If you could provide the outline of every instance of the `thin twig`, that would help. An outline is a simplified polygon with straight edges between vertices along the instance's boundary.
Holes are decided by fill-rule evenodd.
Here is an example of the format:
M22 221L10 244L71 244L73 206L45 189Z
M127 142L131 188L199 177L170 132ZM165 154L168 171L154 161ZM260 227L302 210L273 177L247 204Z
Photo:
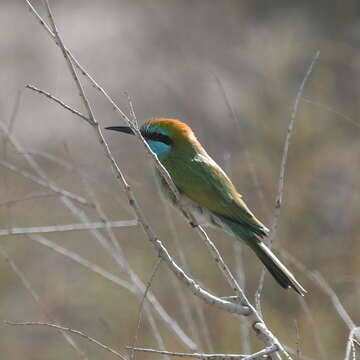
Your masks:
M243 249L243 244L238 241L234 241L233 244L234 250L234 254L236 269L236 275L240 285L244 292L246 291L246 276L244 264ZM251 353L251 347L249 325L246 321L240 321L241 338L240 336L241 344L241 349L246 353ZM239 122L237 117L231 106L230 102L227 97L225 90L219 78L216 78L219 84L221 89L227 105L230 115L239 127ZM228 174L231 175L231 153L225 153L224 158L225 169Z
M319 334L319 330L318 332L317 326L307 303L304 297L297 297L300 304L307 318L309 323L309 327L312 331L313 335L313 338L318 349L319 355L322 360L326 360L328 357L326 353L325 348L322 343Z
M105 270L99 266L89 261L80 255L57 244L39 235L28 235L29 238L51 249L99 275L112 282L126 289L137 296L143 296L143 292L146 286L142 286L140 280L138 280L132 284ZM171 318L152 293L148 291L148 299L149 301L167 326L186 344L186 338L182 339L182 330L173 318ZM149 323L153 325L153 321L152 317L149 317L149 313L145 306L146 313L149 318ZM132 279L134 281L134 273ZM155 335L157 338L157 334L155 331Z
M311 280L321 289L327 294L333 305L337 313L347 326L350 331L354 329L358 328L348 313L345 309L335 291L331 287L321 274L317 271L310 271L299 261L289 254L283 249L281 253L299 269ZM355 331L354 335L357 340L360 341L360 331Z
M116 260L124 269L129 275L134 284L137 284L139 281L137 277L132 270L129 265L118 241L111 227L107 226L105 229L114 249L114 254L116 254ZM102 222L109 223L108 219L100 203L97 199L94 191L87 180L87 179L81 176L87 192L95 205L95 208L98 215ZM155 320L147 303L144 307L152 332L160 348L164 349L165 345ZM146 294L149 289L145 290ZM108 248L106 245L106 251Z
M45 7L50 21L51 27L55 37L55 39L61 50L68 66L70 73L71 73L79 92L80 98L81 96L82 101L85 106L88 118L87 122L93 125L97 122L89 102L85 93L82 85L77 75L76 71L66 50L62 39L57 29L52 12L51 11L48 0L44 0L46 6Z
M122 207L123 205L125 212L127 209L127 202L117 196L114 196L115 193L117 194L120 192L114 192L111 188L104 187L102 183L93 176L90 175L81 169L81 165L77 164L70 163L62 158L58 156L49 153L36 151L32 150L27 150L26 154L31 156L38 157L48 160L57 165L59 165L69 172L75 173L80 175L82 179L84 179L91 184L95 183L101 187L101 191L108 194L112 197L112 200L118 202ZM133 179L130 180L135 184L138 185L140 184ZM16 151L16 154L25 155L25 153L20 153Z
M244 262L244 258L243 254L244 248L242 244L238 242L234 242L234 250L236 269L237 278L239 279L240 285L245 291L246 287L245 270L243 260ZM251 353L251 345L250 336L249 325L246 321L241 321L240 324L241 336L241 340L242 350L246 353Z
M131 292L138 296L142 296L145 287L137 276L132 270L130 274L133 284L121 279L89 261L78 254L63 247L39 235L29 235L29 238L67 257L90 270L120 286L125 288ZM167 326L180 338L187 347L192 344L187 341L187 336L176 322L166 311L153 294L149 292L148 297L149 301Z
M296 360L300 360L301 356L300 345L300 335L299 328L297 320L294 320L295 331L296 339L295 343L296 353Z
M146 298L149 290L154 280L156 274L159 268L162 261L162 260L163 259L159 258L154 267L149 280L146 286L146 288L143 295L141 299L138 313L138 317L136 329L133 342L133 346L136 347L138 343L140 327L141 325L143 309ZM135 355L134 351L130 351L130 359L134 360L135 359Z
M23 91L19 90L16 97L15 102L9 121L3 145L5 150L5 154L4 158L6 158L7 146L9 140L9 136L12 134L20 107L22 92Z
M271 226L270 234L268 246L271 248L274 240L276 238L278 221L280 216L282 203L286 167L290 142L294 126L295 120L298 110L299 103L307 81L311 74L314 66L320 55L320 51L317 51L314 56L301 83L297 93L290 118L285 140L282 156L280 168L280 173L278 182L278 186L275 204L275 211L273 219ZM255 294L255 301L257 310L261 313L261 308L260 299L262 290L264 285L265 273L266 273L265 268L263 268L260 279L258 288Z
M285 345L286 346L284 346L288 353L295 356L297 355L297 353L296 349L294 349L290 347ZM300 360L315 360L311 358L311 357L303 355L304 354L300 354Z
M324 278L319 272L312 272L311 275L312 278L323 291L328 295L332 302L334 307L341 318L350 330L351 330L357 326L355 324L348 313L343 306L334 290L333 290Z
M261 359L268 355L272 354L278 350L276 346L274 345L269 347L250 355L238 354L214 354L192 353L185 353L165 351L153 349L136 347L126 347L135 351L150 353L154 353L162 355L167 355L171 356L180 357L197 358L203 360L235 360L239 359L246 360Z
M25 178L30 180L35 183L45 188L49 189L55 193L70 199L82 205L90 207L94 207L93 204L89 203L86 199L81 196L60 188L54 182L46 181L39 177L35 176L27 171L20 169L14 165L4 160L0 159L0 166L1 166L18 174Z
M138 225L137 220L125 220L121 221L101 222L86 223L82 223L62 225L32 227L20 228L22 227L7 228L9 229L0 229L0 236L19 235L24 235L40 233L51 233L73 231L88 230L101 229L112 228L116 228L133 227Z
M189 349L194 350L196 347L190 338L185 333L174 319L168 314L155 297L151 294L149 294L149 300L164 322L170 329ZM125 184L125 189L129 189L129 185L126 182L119 169L103 137L98 123L94 121L94 127L100 142L105 148L107 157L111 160L114 170ZM15 147L19 152L24 153L25 158L34 169L42 178L46 179L47 175L40 167L30 154L27 154L20 145L19 143L15 143ZM86 223L90 221L84 212L77 209L74 205L71 200L65 197L61 197L62 202L69 208L71 212ZM50 29L29 1L25 0L31 11L35 15L51 37L56 40L55 34ZM112 255L115 253L109 248L105 238L96 230L92 230L91 232L103 247ZM136 294L141 295L145 287L141 281L133 271L131 271L131 279L137 289ZM67 52L78 68L80 65L69 52ZM85 75L85 70L80 67L81 72ZM116 261L119 259L115 256ZM94 116L91 120L95 120ZM67 63L71 66L71 63Z
M271 344L271 338L274 342L273 343L277 344L286 357L290 357L286 351L276 339L273 335L266 327L262 319L261 311L260 312L251 306L251 311L253 319L251 320L254 330L258 324L260 330L259 333L262 334L263 338L268 346ZM239 119L236 113L232 107L230 102L228 98L224 87L222 83L218 77L214 74L216 80L223 97L230 116L234 121L239 133L241 133L240 128L240 124ZM250 304L247 299L243 299L243 295L240 295L240 302L243 303ZM244 339L243 342L245 347L249 347L251 343ZM280 355L274 353L273 357L280 358ZM242 328L245 329L245 325L242 325ZM249 166L251 165L249 162ZM245 334L246 336L246 329Z
M282 255L289 261L297 268L302 271L304 275L312 281L321 289L327 294L340 317L344 322L351 331L356 326L350 316L341 303L341 302L335 292L324 278L318 271L309 271L304 264L295 258L290 254L284 250L281 250Z
M65 327L55 324L48 323L42 322L17 322L5 320L5 324L13 326L43 326L48 327L67 332L78 335L84 338L93 343L94 343L101 348L109 352L113 355L123 360L128 360L126 356L123 355L117 351L95 339L78 330L73 329L71 328Z
M47 308L43 303L40 297L24 274L10 257L8 253L0 246L0 254L8 263L10 267L19 279L23 285L25 289L29 292L34 301L36 302L47 319L51 320L52 317ZM64 338L70 345L80 356L84 360L88 360L88 358L84 352L79 346L73 339L70 335L63 331L61 331Z
M90 124L92 124L89 118L84 115L78 111L63 102L63 101L47 92L38 88L34 86L29 84L30 85L26 85L26 88L30 89L45 96L51 100L57 103L64 108L69 111L78 116Z
M51 319L52 315L42 301L40 297L33 287L30 282L25 275L16 264L12 259L4 248L0 246L0 254L5 260L16 275L24 287L30 294L33 299L37 304L40 308L44 314L46 318ZM17 95L13 111L12 112L8 126L1 124L0 129L5 135L4 148L4 157L6 160L7 154L7 146L8 142L15 145L11 137L12 133L20 106L21 97L22 93L20 89ZM80 358L84 360L88 360L88 359L85 353L68 333L61 331L62 335L69 345L76 351ZM10 211L10 206L14 204L14 201L8 201L6 204Z
M26 201L31 200L42 198L45 198L57 196L59 195L52 192L51 193L45 192L43 192L45 193L40 193L30 194L20 198L16 199L9 200L2 202L0 202L0 207L4 206L7 207L15 205L17 203Z
M138 294L137 288L132 284L127 281L122 279L99 266L91 262L75 252L65 248L46 238L40 235L28 235L28 238L42 245L47 247L73 261L91 271L99 275L117 285L126 289L134 294Z
M30 294L33 299L41 309L45 316L49 319L51 318L51 314L42 301L40 297L25 275L20 269L14 261L9 255L7 251L1 246L0 249L0 254L5 260L9 265L12 270L19 279L24 287ZM1 123L0 130L5 134L4 147L4 157L6 160L7 154L7 146L8 142L13 143L11 136L17 117L18 112L20 108L20 104L22 92L19 89L16 99L15 104L7 127ZM70 345L79 355L81 359L86 360L88 359L85 353L69 334L62 332L63 337ZM17 202L13 200L1 204L1 206L7 206L10 210L10 206Z
M319 107L331 113L332 113L348 122L357 127L360 128L360 123L354 120L350 117L336 110L325 104L319 102L313 101L307 98L303 97L302 96L302 101L303 101L312 105L318 106Z
M352 351L353 353L353 359L356 359L356 357L354 354L355 351L354 346L354 338L356 337L356 333L360 333L360 327L354 327L350 332L348 338L348 342L347 340L345 355L344 360L350 360L350 356Z
M181 265L186 272L190 269L185 255L183 247L178 236L172 216L170 212L170 205L161 190L160 183L158 177L154 176L155 183L160 197L165 214L165 218L170 230L172 240L174 241L176 254L178 254ZM179 300L182 313L188 325L192 338L196 344L200 344L199 332L196 326L195 320L190 307L190 303L187 299L179 282L176 277L172 276L170 278L176 291L176 296ZM209 330L201 304L197 301L196 297L192 299L195 307L195 310L200 322L200 328L202 331L206 345L209 351L213 353L213 348Z
M179 338L189 349L194 350L196 347L189 337L185 333L178 324L165 310L155 297L151 294L149 294L149 300L161 318L174 334L178 336ZM38 173L41 178L48 180L47 174L45 173L31 155L25 152L22 146L14 139L12 139L12 143L18 152L23 153L30 166ZM69 208L72 213L86 223L90 222L89 219L84 212L76 208L70 199L63 196L60 198L64 204ZM136 288L135 294L140 296L144 287L140 279L132 272L133 276L131 278ZM100 243L102 240L102 244L106 249L107 244L103 236L96 230L92 230L91 232ZM96 124L100 141L101 144L104 141L98 124ZM37 16L39 16L29 1L25 1L29 6L31 11ZM145 307L149 318L150 323L154 324L151 313ZM49 29L43 20L40 17L40 21L42 25ZM0 122L0 130L3 130L6 134L6 129L2 128ZM108 249L111 254L114 252Z
M256 330L256 334L269 346L276 345L281 352L289 359L291 359L290 355L286 351L278 340L267 327L259 314L256 310L251 304L240 287L222 258L219 252L215 246L204 231L199 226L198 230L205 241L213 256L216 262L222 271L229 284L233 286L232 289L237 295L239 298L239 303L245 305L247 312L244 314L248 316L252 324L252 328ZM272 356L277 359L281 358L278 353L274 353Z

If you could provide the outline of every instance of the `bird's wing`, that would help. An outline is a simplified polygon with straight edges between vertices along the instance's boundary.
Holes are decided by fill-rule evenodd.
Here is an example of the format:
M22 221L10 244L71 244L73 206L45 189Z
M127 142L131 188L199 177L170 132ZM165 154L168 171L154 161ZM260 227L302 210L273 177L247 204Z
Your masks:
M175 183L179 188L183 192L191 199L215 213L231 221L235 222L262 237L268 234L268 230L251 212L235 188L231 181L220 167L207 155L198 154L190 161L185 161L179 157L175 159L176 163L176 168L168 169Z

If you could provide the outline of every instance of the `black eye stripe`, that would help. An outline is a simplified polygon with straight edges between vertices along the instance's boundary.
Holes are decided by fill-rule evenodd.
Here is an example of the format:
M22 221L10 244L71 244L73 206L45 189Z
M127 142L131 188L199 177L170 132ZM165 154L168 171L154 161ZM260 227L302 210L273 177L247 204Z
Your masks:
M172 140L169 136L159 133L154 133L146 132L142 135L147 139L162 142L168 145L173 145L173 141Z

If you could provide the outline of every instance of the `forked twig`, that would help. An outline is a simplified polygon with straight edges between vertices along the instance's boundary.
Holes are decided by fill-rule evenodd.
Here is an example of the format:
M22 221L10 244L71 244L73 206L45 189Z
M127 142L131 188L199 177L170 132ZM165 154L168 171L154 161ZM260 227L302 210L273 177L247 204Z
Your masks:
M49 99L59 104L60 106L73 113L73 114L78 116L87 122L91 125L92 125L92 123L90 119L78 111L74 109L68 105L63 102L63 101L49 93L36 87L32 85L28 84L27 86L26 84L26 88L30 89L36 92L45 96Z
M158 313L161 318L168 327L188 348L192 350L196 349L195 345L192 341L181 328L175 319L170 316L155 297L149 293L149 299L154 308ZM33 158L30 154L26 153L19 143L13 140L13 144L17 151L24 154L25 159L29 162L30 166L38 173L40 177L47 179L47 175ZM61 196L62 201L69 210L83 222L88 223L89 219L86 214L74 206L71 200ZM105 148L107 157L109 157L118 176L122 176L121 172L116 171L117 166L102 135L99 125L97 123L93 125L96 126L97 134L100 142ZM25 2L47 32L55 41L56 39L55 35L49 27L36 11L29 0L25 0ZM131 279L135 287L135 294L142 295L142 291L145 287L136 274L130 269ZM109 248L105 238L96 230L92 230L91 233L106 251L110 251L110 254L113 254L112 248ZM85 75L85 71L71 54L69 55L81 72ZM39 236L31 235L32 238L36 238L40 241ZM130 190L128 185L126 182L125 190ZM59 46L59 41L55 43ZM124 178L120 180L125 180Z
M95 339L87 335L83 332L67 327L60 326L60 325L43 322L17 322L5 320L5 324L13 326L43 326L53 328L62 331L70 333L81 336L82 337L93 343L94 343L101 348L109 352L113 355L123 360L128 360L126 356L123 355L117 351Z

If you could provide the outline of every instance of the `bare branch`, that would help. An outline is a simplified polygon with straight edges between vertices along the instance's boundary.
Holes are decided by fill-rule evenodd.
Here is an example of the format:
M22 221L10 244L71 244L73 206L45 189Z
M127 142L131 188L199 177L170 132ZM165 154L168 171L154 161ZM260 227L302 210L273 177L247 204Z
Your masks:
M155 183L161 200L165 215L165 219L169 226L171 237L175 245L175 251L179 257L179 261L184 270L188 271L189 267L181 244L175 226L173 219L170 212L170 204L166 200L162 191L161 190L159 180L155 175L154 177ZM170 279L176 291L176 297L179 301L181 310L184 318L188 325L192 338L195 343L200 345L199 330L198 332L194 318L191 312L190 303L186 298L180 283L176 277L170 275ZM201 304L197 300L197 298L193 298L194 300L195 309L201 323L200 328L203 332L206 343L210 352L213 352L211 339Z
M240 285L244 292L246 291L246 276L243 260L243 244L237 241L233 242L235 263L236 269L236 275ZM240 321L241 338L241 348L244 352L249 353L251 352L251 347L249 325L246 321ZM238 118L232 108L224 88L219 78L216 77L223 94L230 115L239 127ZM231 153L224 153L224 159L225 169L228 174L231 175ZM239 130L239 134L241 133ZM249 166L250 168L250 161Z
M78 335L84 338L93 343L94 343L101 348L109 352L113 355L123 360L128 360L126 357L117 351L95 339L78 330L73 329L54 324L42 322L19 322L7 321L6 319L5 324L13 326L43 326L48 327L67 332Z
M212 295L201 288L176 264L158 238L146 219L144 214L133 194L131 187L126 181L124 176L121 171L112 155L106 142L101 132L99 125L92 114L91 107L86 107L89 113L89 117L93 122L93 128L95 129L101 144L103 146L107 156L110 160L113 168L116 173L117 177L122 183L129 198L130 205L132 206L149 239L158 250L160 255L170 267L172 271L190 287L192 292L200 297L207 302L227 311L239 314L244 314L248 313L248 309L240 305L225 301ZM134 123L130 119L126 118L129 124L140 139L144 142L147 149L153 154L155 162L159 163L155 155L150 149L137 128L133 128ZM62 50L64 56L67 60L69 67L73 67L72 63L70 60L70 52L64 46L57 34L56 37ZM70 70L77 83L79 82L76 72L72 69ZM208 239L206 234L200 227L199 230L203 237ZM77 85L82 92L82 98L86 97L81 86ZM48 12L50 17L52 17L51 12L47 3ZM164 169L171 182L173 182L165 169ZM174 193L178 193L176 187ZM213 248L214 253L218 250ZM222 271L225 271L224 266ZM57 31L55 28L53 32Z
M329 112L334 114L339 117L350 123L358 128L360 128L360 123L354 120L350 117L336 110L325 104L319 102L313 101L307 98L303 97L302 96L302 101L303 101L312 105L318 106L319 107Z
M189 337L185 333L178 324L165 310L156 298L151 294L149 294L149 300L156 311L164 322L169 328L188 348L192 350L196 349L195 345ZM13 136L9 139L18 152L23 154L29 164L41 178L49 181L47 175L38 164L32 156L31 154L27 153L18 141ZM61 199L65 206L76 216L82 221L88 224L90 221L86 214L75 207L71 200L63 196L62 195ZM135 293L140 297L145 287L136 274L132 271L132 277L131 277L136 289ZM114 253L109 247L108 249L105 238L96 230L94 228L91 232L100 244L112 254ZM54 35L49 28L36 11L28 0L25 0L31 11L39 20L46 30L50 31L50 35L54 38ZM99 126L97 126L100 144L104 142ZM0 121L0 129L6 134L6 129ZM91 264L88 264L85 260L81 264L91 269ZM35 238L40 241L40 236L29 236ZM110 154L107 144L105 144L109 153ZM114 160L113 163L117 166Z
M78 116L90 124L92 124L89 118L84 115L63 102L63 101L47 92L36 87L32 85L26 85L26 88L30 89L36 92L45 96L51 100L57 103L61 106L67 110Z
M177 321L169 315L153 294L149 293L148 297L150 302L168 328L183 342L185 346L192 350L196 349L195 344L186 334L179 325ZM131 291L140 297L143 293L144 285L138 277L132 270L132 275L131 279L134 285L134 286L114 277L110 274L98 267L95 267L84 259L78 256L75 256L72 252L73 260L78 262L84 266L115 282ZM44 180L49 181L49 179L47 175L30 153L28 154L13 135L9 139L16 150L23 155L26 160L36 173ZM90 221L86 214L75 206L71 199L61 196L61 200L68 209L78 218L85 223L89 223ZM43 243L45 245L50 247L59 252L63 251L64 249L55 244L51 244L43 238L36 235L30 235L29 237ZM105 249L106 247L106 240L98 230L94 229L90 232ZM43 26L48 30L49 29L43 20L39 16L29 1L25 0L25 2L29 5L30 9L40 21ZM0 122L0 130L6 134L7 128ZM64 256L69 256L65 248ZM108 250L113 254L112 248ZM152 321L150 317L148 321Z
M285 345L286 346L284 346L288 353L295 356L297 355L297 353L296 349L294 349L290 347ZM300 360L315 360L310 357L306 356L302 354L300 354Z
M85 93L82 85L78 77L75 69L67 52L65 48L61 37L57 29L52 12L51 11L48 0L44 0L46 9L55 38L56 42L60 48L62 52L68 66L70 72L74 80L79 92L79 94L86 109L89 119L86 121L93 125L97 122L94 115L89 102Z
M39 185L50 190L59 195L63 196L72 200L82 205L85 205L90 207L94 207L94 205L90 203L84 198L66 190L62 189L52 182L43 180L43 179L33 175L30 173L15 166L4 160L0 159L0 166L4 167Z
M24 287L30 294L34 301L38 304L40 308L47 318L51 320L51 315L41 300L40 297L22 271L18 267L15 262L11 259L7 252L0 246L0 254L6 260L13 271L20 280ZM72 339L71 335L67 334L68 333L61 331L64 338L70 345L80 356L84 360L88 360L86 355L76 342Z
M296 347L296 360L300 360L301 356L300 343L300 337L299 328L297 320L294 320L295 329L296 335L296 339L295 343Z
M39 235L31 234L33 235L28 235L28 238L42 245L47 247L64 256L68 258L91 271L120 286L126 289L132 293L137 294L137 290L135 286L130 283L107 271L101 267L91 262L80 255L59 245L54 242Z
M2 202L0 202L0 206L4 206L8 207L20 202L22 202L35 199L52 197L57 196L59 195L57 194L52 192L50 193L45 192L41 193L37 192L39 193L30 194L26 196L20 198L9 200Z
M317 327L314 319L307 303L304 297L298 297L298 300L309 322L309 328L312 330L313 334L313 338L318 349L319 355L322 360L326 360L328 358L324 347L321 341Z
M110 240L114 248L114 252L117 254L116 259L121 266L129 275L134 284L141 288L142 284L138 278L132 270L115 235L111 227L107 226L105 229ZM87 192L95 205L95 208L98 215L102 222L107 223L109 222L107 217L100 203L96 197L96 195L86 178L85 178L80 174L84 184ZM165 348L163 340L155 320L147 303L144 307L148 320L153 332L155 338L160 348L164 349ZM110 250L107 245L105 248L106 252ZM147 293L149 289L145 288L145 293ZM140 296L140 291L138 291L138 295ZM141 283L138 285L136 284Z
M328 295L332 302L334 307L341 318L348 327L350 331L355 328L357 328L355 324L348 313L343 306L334 290L333 290L323 277L319 272L311 272L311 276L313 281Z
M355 337L359 337L360 333L360 327L355 327L350 331L346 347L345 356L344 360L350 360L351 350L353 353L353 359L355 360L356 358L354 347L354 343Z
M118 202L126 211L127 202L118 196L114 196L114 194L119 194L118 188L116 192L110 189L112 188L103 187L103 184L96 178L88 174L83 170L81 169L81 165L77 164L70 163L70 162L60 157L53 154L41 151L41 152L33 150L27 150L24 154L17 151L15 153L25 156L25 154L28 156L37 157L45 159L53 163L62 167L66 170L80 175L81 179L85 180L90 184L96 184L100 186L102 192L106 193L111 196L112 196L112 200ZM134 184L139 185L139 183L134 179L130 179ZM95 201L94 203L96 208Z
M97 229L116 228L133 227L138 225L137 220L126 220L122 221L100 222L86 223L82 223L62 225L46 226L32 227L20 228L20 227L4 229L0 229L0 236L19 235L24 235L40 233L45 233L64 232L68 231L91 230Z
M350 330L350 334L352 334L353 340L357 340L360 341L360 331L354 330L355 329L360 329L353 321L348 313L343 306L339 298L335 292L324 278L319 272L315 271L309 271L302 263L286 252L287 251L282 250L282 254L307 276L311 280L321 289L327 294L331 301L336 311L340 317L344 322Z
M89 261L78 254L63 247L39 235L29 235L29 238L67 257L90 270L120 286L125 288L131 292L138 296L142 296L144 292L145 287L135 273L131 270L130 274L133 284L121 279ZM183 343L188 347L192 347L191 340L188 340L187 336L175 320L170 316L151 292L149 292L148 297L149 301L164 322Z
M74 68L73 63L81 69L82 74L88 78L92 83L110 102L115 110L124 118L135 134L143 144L153 159L155 164L173 192L176 199L179 199L178 192L170 177L142 137L136 122L135 114L132 112L133 121L128 118L107 94L84 70L64 46L55 26L51 12L47 3L47 8L53 30L53 32L46 25L27 0L26 1L35 15L40 19L41 23L51 36L55 39L57 44L61 49L80 92L94 129L105 152L110 161L117 178L122 184L126 192L130 203L148 238L171 269L185 284L189 286L192 292L206 301L214 305L227 311L239 314L251 314L252 324L258 336L269 346L275 344L278 350L282 351L289 357L286 352L272 333L268 330L260 316L251 305L246 298L238 284L226 265L223 261L218 251L201 227L197 227L198 232L211 250L214 258L234 291L238 294L243 304L237 304L225 301L212 295L199 287L173 260L149 224L142 210L138 204L133 194L132 190L114 159L104 138L98 123L94 117ZM280 359L279 354L275 353L271 357L275 359ZM65 197L63 201L70 202ZM178 206L182 207L181 202Z
M145 301L150 288L152 284L156 274L160 266L162 260L163 259L159 258L154 267L152 273L148 282L144 293L141 299L139 308L137 324L136 331L135 333L133 342L134 346L137 346L142 317L142 314ZM130 359L134 360L135 359L135 355L134 351L130 351Z
M158 350L154 349L135 347L127 347L135 351L150 353L154 353L162 355L166 355L178 357L182 357L195 358L203 360L235 360L239 359L246 360L260 359L264 358L268 355L272 354L278 350L275 344L269 347L250 355L238 354L214 354L192 353L184 353L165 351Z
M16 97L15 102L9 121L5 137L4 143L5 153L7 148L7 144L10 136L13 130L20 106L21 99L22 95L22 91L20 90L19 90ZM6 153L4 157L6 158Z
M295 99L286 135L280 168L280 172L277 192L275 204L275 211L271 227L269 242L269 247L271 248L277 233L277 228L279 217L280 217L282 201L286 167L290 142L294 126L295 120L298 110L299 102L301 98L306 83L312 72L314 66L320 55L320 51L317 51L314 56L301 83ZM260 301L261 293L263 288L265 276L265 268L263 268L260 279L258 288L255 295L255 301L257 310L261 313L261 306Z

